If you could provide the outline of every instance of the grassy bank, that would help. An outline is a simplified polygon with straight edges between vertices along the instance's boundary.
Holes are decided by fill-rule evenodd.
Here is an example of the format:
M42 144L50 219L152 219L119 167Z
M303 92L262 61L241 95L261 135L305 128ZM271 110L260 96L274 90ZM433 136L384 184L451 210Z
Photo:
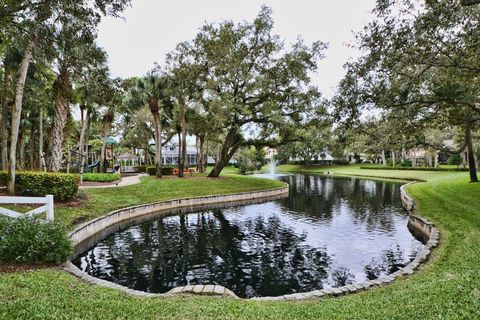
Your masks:
M397 280L391 285L343 297L304 302L261 302L199 297L188 298L154 299L135 298L115 290L89 285L60 270L47 269L30 272L0 274L0 319L236 319L470 319L480 319L480 266L480 184L469 184L467 172L424 172L367 170L356 167L303 168L296 166L281 166L281 170L291 172L305 171L311 173L330 171L337 175L356 175L402 179L422 179L428 182L411 185L408 190L418 203L418 213L434 222L441 230L441 244L433 253L433 258L414 275ZM270 186L271 182L261 182L250 177L229 177L225 180L204 180L196 183L192 180L165 180L160 183L150 178L143 181L140 185L114 189L99 189L89 191L90 203L80 208L65 208L57 210L60 218L71 225L83 219L102 214L105 208L112 209L141 202L194 195L233 192L254 188L260 189ZM100 211L92 213L96 208Z
M283 184L277 181L247 177L236 175L225 175L218 179L212 179L197 175L192 177L189 176L183 179L171 178L158 179L154 177L143 177L140 184L122 187L117 187L93 189L88 189L84 191L85 199L79 203L61 205L57 207L55 212L56 218L63 222L70 228L82 222L105 214L116 209L144 203L181 198L234 193L261 190L281 187Z

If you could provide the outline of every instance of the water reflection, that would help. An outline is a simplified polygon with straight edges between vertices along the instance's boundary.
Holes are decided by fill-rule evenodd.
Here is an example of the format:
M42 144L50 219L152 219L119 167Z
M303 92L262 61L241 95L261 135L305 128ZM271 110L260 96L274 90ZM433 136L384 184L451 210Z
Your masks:
M300 175L280 177L291 185L289 198L272 202L222 209L216 209L189 214L154 219L117 232L107 237L74 261L77 266L94 276L136 289L151 292L165 292L176 286L191 284L220 284L229 288L241 297L249 297L304 292L330 286L338 286L374 278L393 272L410 261L411 257L421 245L407 229L408 218L401 208L398 183L347 178L334 178Z

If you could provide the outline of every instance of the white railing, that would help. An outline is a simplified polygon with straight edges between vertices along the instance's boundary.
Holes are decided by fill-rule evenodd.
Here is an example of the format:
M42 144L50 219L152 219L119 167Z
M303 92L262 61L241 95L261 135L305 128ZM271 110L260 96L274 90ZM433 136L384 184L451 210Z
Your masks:
M21 213L5 208L0 207L0 214L2 214L14 218L25 216L31 216L45 212L46 212L46 219L50 221L54 221L54 199L53 195L47 195L44 197L24 197L4 196L0 197L0 205L11 204L13 205L18 204L44 204L43 206L36 208L25 213Z

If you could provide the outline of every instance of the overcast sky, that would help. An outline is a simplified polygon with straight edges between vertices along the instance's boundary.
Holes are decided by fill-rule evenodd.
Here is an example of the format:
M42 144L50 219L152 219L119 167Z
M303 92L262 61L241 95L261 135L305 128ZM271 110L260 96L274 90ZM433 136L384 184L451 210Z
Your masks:
M308 43L319 40L330 43L327 56L320 64L319 70L313 77L314 82L326 96L331 96L335 87L344 74L343 64L359 53L347 46L354 41L353 31L359 31L371 18L370 12L374 7L375 0L298 0L294 1L278 0L263 1L251 0L236 1L230 0L181 0L173 1L151 0L132 0L132 6L124 12L124 20L120 19L107 18L100 24L99 44L104 47L109 56L109 63L113 77L141 76L152 68L155 62L163 64L166 53L174 49L177 43L192 39L205 22L228 20L238 22L243 20L252 21L264 4L272 8L275 25L274 31L287 43L293 43L299 35Z

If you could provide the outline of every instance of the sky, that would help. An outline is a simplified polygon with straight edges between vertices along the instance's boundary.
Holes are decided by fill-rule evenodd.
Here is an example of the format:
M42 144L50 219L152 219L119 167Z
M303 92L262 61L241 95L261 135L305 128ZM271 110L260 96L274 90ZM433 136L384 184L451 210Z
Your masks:
M253 21L263 4L272 8L275 25L274 30L287 44L293 43L300 35L308 44L318 40L329 43L325 59L320 62L318 71L312 75L312 81L326 97L331 97L338 83L344 75L343 65L349 60L358 56L360 52L348 45L354 43L354 32L360 31L372 18L370 11L374 8L375 0L298 0L294 1L278 0L263 1L251 0L236 1L228 0L181 0L173 1L151 0L132 0L132 5L123 14L124 19L105 18L100 25L98 42L108 53L112 76L119 77L141 76L153 68L155 62L163 64L167 53L173 50L178 43L193 39L204 22L218 22L226 20L241 21Z

